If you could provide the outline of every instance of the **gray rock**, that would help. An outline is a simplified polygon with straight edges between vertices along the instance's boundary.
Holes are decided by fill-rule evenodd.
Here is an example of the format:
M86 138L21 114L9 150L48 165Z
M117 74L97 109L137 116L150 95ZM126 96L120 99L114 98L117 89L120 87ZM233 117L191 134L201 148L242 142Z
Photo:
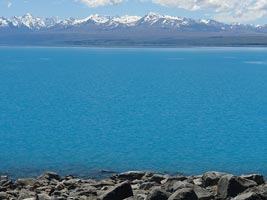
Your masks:
M251 180L255 182L259 185L261 185L265 183L264 178L262 175L256 174L252 174L248 175L242 175L241 177L246 179Z
M7 175L1 175L0 177L0 181L8 181L8 179L9 179Z
M193 189L197 196L199 200L211 200L215 199L214 195L209 191L206 189L199 186L195 186Z
M241 193L247 189L251 187L253 187L257 185L257 183L253 181L239 177L231 175L225 175L221 177L218 183L217 194L220 199L225 199L228 197L234 197Z
M202 186L203 185L203 181L202 178L196 178L194 179L193 180L193 184L194 184L198 186Z
M62 190L66 187L65 186L64 184L60 182L61 183L58 183L55 187L56 190Z
M136 190L141 189L140 186L140 184L131 184L132 190Z
M192 188L195 186L191 183L186 182L188 181L179 181L175 182L171 188L171 192L174 192L179 189L188 188Z
M0 186L0 192L6 192L8 188L6 187L4 187Z
M124 199L125 200L146 200L146 195L139 195L131 197Z
M267 199L267 185L261 185L259 186L250 188L244 191L244 193L254 193L258 194L264 198L265 199Z
M193 189L191 188L186 188L178 190L169 197L168 200L198 200L198 198Z
M206 173L202 176L203 184L205 187L212 186L216 185L221 177L227 174L219 172L218 172L208 172Z
M142 194L137 194L136 196L136 200L146 200L147 196L148 195Z
M188 179L188 177L184 176L175 176L171 177L168 177L164 183L168 182L183 181Z
M53 190L53 186L49 185L47 186L39 187L35 189L35 192L40 193L44 192L49 193Z
M102 195L101 200L122 200L129 197L133 196L133 192L130 183L127 181L124 182L119 184L114 187L106 192L106 193Z
M132 181L137 179L138 180L142 179L142 178L146 173L147 172L135 171L128 171L130 172L122 173L117 175L117 178L121 180L125 180Z
M51 197L46 194L39 194L37 195L38 199L39 200L52 200L52 197Z
M35 200L36 196L36 193L34 192L29 191L24 189L22 189L19 194L18 199L19 200L23 200L29 198L34 198Z
M19 195L19 191L15 190L9 191L11 190L7 191L8 195L9 195L13 197L17 197Z
M0 182L0 186L4 188L9 188L15 187L12 181L8 180L6 181L4 181ZM13 188L13 189L14 189L15 188Z
M187 180L187 178L183 176L178 176L176 177L171 177L167 179L167 180L162 183L162 188L168 192L173 192L173 186L176 182L181 181L181 182Z
M24 179L17 179L15 182L16 185L24 187L27 186L32 186L33 187L37 182L37 180L32 178L26 178Z
M155 186L159 186L160 185L154 182L144 182L146 183L142 183L139 188L142 190L148 190L153 187Z
M57 173L53 172L46 172L44 173L36 179L42 179L53 180L51 179L60 180L61 179L59 175Z
M68 189L74 189L79 186L81 186L79 185L83 182L79 179L75 179L77 178L73 179L65 180L62 182Z
M8 194L5 192L0 192L0 200L7 200L8 198Z
M134 180L130 182L132 183L130 184L141 184L145 182L150 182L147 180L143 181L145 180Z
M164 175L159 174L156 174L152 175L149 179L150 182L155 182L159 184L161 183L161 181L165 180L167 177Z
M168 193L161 189L157 188L156 188L152 190L147 197L147 199L145 200L168 200L168 199L170 195Z
M237 197L234 198L234 200L265 200L263 197L258 194L250 192L248 193L242 194L237 196Z
M108 179L109 180L102 180L99 182L92 184L91 185L97 188L102 188L108 186L114 186L115 184L112 180Z
M148 190L135 190L134 192L133 190L134 197L141 196L139 195L143 196L145 196L143 195L147 196L149 192ZM151 190L154 189L153 187Z
M89 184L83 184L75 190L78 195L83 196L83 195L88 196L96 196L97 194L97 189Z
M125 199L123 200L146 200L147 196L145 195L139 195L135 196L129 197Z

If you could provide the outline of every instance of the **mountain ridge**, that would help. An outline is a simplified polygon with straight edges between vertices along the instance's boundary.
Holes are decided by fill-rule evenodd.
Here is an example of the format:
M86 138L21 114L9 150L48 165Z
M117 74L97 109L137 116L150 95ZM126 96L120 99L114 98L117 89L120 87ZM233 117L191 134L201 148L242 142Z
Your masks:
M85 24L89 22L93 22L98 25L112 26L115 27L119 25L132 26L136 26L142 24L146 24L151 26L156 24L160 25L164 28L169 27L178 28L182 26L187 26L191 24L198 24L214 26L217 25L223 26L220 28L224 29L227 27L232 28L238 26L254 28L258 29L265 28L267 25L259 25L247 24L235 23L229 24L220 22L210 19L201 19L185 18L177 16L163 15L156 13L151 12L142 17L140 16L123 15L121 16L113 16L94 14L82 19L76 19L72 18L66 19L60 19L55 17L45 18L35 17L29 13L22 16L16 16L8 18L6 17L0 17L0 29L11 27L11 26L19 28L24 26L30 29L35 29L50 28L57 25L74 26Z
M23 16L17 16L9 18L0 17L0 45L33 45L70 46L127 46L210 46L255 45L267 45L267 25L262 25L242 24L238 23L232 24L226 24L214 20L186 18L175 16L163 15L155 13L149 13L144 16L131 16L127 15L121 16L91 15L82 19L60 19L55 17L49 18L43 18L35 17L28 13Z

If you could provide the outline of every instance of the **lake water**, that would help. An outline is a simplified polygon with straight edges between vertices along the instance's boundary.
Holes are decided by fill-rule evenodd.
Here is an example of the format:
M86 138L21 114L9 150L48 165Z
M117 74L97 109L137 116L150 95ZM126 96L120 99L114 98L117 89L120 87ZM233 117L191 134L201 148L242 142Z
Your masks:
M267 174L267 49L254 48L215 48L161 49L104 49L82 48L0 48L0 173L7 173L14 177L35 176L45 170L52 170L64 174L73 174L81 176L97 176L98 170L103 169L118 171L137 170L149 170L161 172L196 174L211 170L223 171L237 174L255 172Z

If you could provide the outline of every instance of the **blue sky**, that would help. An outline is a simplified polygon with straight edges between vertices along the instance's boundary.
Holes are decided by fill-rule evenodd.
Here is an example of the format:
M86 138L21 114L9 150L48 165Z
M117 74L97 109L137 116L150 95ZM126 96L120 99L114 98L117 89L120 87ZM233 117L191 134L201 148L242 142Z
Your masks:
M57 16L61 18L83 18L91 14L118 15L144 15L149 12L153 12L184 17L214 19L219 21L228 22L235 22L267 24L267 0L0 0L0 12L2 16L10 17L16 15L22 15L26 13L32 13L34 16L45 17Z

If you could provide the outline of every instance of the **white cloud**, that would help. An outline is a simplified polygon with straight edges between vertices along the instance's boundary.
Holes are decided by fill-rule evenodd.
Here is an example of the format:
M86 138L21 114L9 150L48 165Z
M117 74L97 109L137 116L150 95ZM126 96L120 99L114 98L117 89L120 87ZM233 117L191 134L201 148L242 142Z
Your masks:
M123 2L125 0L78 0L82 3L89 7L96 7L110 5L117 5Z
M214 19L225 22L246 22L253 21L260 18L267 17L267 0L139 0L140 2L151 1L162 6L171 7L181 8L192 11L203 10L209 12L209 16ZM83 4L89 7L97 7L109 5L117 5L128 0L73 0Z
M221 21L230 22L243 22L252 21L263 17L267 17L267 0L152 0L152 2L159 4L163 6L181 8L194 11L195 10L209 10L214 11L213 18Z
M230 6L231 8L231 3L232 1L227 2L227 0L226 1L216 0L152 0L152 2L157 3L164 6L172 7L185 8L183 9L193 10L208 9L212 9L216 11L221 11L219 10L228 9Z
M7 8L8 8L12 7L12 3L10 2L7 3Z

